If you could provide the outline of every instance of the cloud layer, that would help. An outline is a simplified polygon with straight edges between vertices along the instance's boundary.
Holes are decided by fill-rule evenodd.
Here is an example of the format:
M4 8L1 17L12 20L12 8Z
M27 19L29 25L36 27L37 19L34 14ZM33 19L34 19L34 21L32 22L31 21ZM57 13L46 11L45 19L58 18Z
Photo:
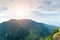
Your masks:
M28 19L31 19L39 22L43 22L43 23L51 24L52 23L53 25L60 25L59 20L60 20L60 0L0 0L0 19L2 19L4 21L5 18L7 20L12 18L20 18L21 19L21 18L28 18ZM21 11L21 12L20 12ZM20 14L19 13L20 13ZM23 14L22 14L23 13ZM26 14L27 14L27 15ZM53 22L53 23L52 22Z

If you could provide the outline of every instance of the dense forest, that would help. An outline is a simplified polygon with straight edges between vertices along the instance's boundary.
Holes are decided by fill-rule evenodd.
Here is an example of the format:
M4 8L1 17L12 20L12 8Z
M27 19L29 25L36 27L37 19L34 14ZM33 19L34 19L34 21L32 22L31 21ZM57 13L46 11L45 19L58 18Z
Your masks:
M28 19L17 20L15 19L11 19L11 20L4 22L0 24L0 40L52 40L53 39L53 35L57 32L58 32L57 27L56 26L48 25L43 23L39 23Z

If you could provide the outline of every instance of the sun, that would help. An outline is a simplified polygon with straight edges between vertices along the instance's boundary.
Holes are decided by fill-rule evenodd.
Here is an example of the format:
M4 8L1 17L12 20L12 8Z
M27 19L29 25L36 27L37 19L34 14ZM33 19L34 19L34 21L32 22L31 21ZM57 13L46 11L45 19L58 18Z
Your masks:
M26 14L25 15L25 10L21 9L18 9L17 12L17 16L25 16Z
M20 2L19 3L16 3L11 5L11 8L12 10L11 10L12 13L11 13L14 16L15 19L24 19L25 18L27 18L30 15L30 8L28 4L20 3ZM20 4L19 3L20 3Z
M16 11L16 19L23 19L27 17L28 15L29 17L29 14L26 10L22 8L18 8Z

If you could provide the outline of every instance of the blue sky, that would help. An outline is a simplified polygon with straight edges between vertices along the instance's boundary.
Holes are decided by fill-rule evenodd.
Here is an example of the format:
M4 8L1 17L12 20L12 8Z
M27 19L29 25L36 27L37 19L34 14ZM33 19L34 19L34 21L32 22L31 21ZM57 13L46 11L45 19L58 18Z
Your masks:
M12 19L16 18L14 19L31 19L35 21L45 23L51 25L53 25L60 26L60 0L0 0L0 22L2 22Z

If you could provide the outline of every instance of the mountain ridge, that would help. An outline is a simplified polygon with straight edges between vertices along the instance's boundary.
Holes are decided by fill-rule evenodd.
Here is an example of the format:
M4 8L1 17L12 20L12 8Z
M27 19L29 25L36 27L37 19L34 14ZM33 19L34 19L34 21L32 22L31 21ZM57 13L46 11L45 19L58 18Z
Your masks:
M39 40L40 38L45 37L51 34L54 29L55 30L57 27L54 26L51 26L43 23L39 23L31 20L29 19L21 19L21 20L11 19L11 20L4 22L0 24L0 34L2 39L3 38L3 40L21 40L22 39L22 40ZM19 36L18 36L19 35ZM18 38L17 38L18 37Z

